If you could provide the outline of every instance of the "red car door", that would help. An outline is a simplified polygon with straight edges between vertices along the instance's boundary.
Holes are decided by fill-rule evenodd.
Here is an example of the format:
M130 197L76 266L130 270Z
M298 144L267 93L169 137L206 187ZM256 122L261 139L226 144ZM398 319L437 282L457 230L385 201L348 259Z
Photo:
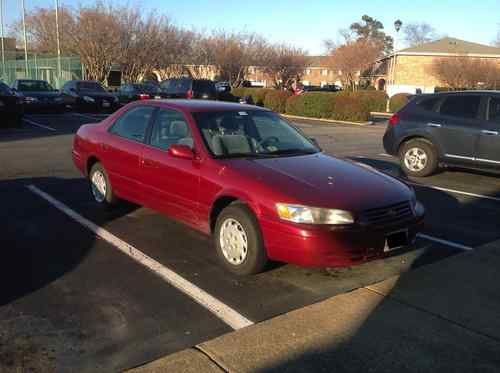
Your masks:
M144 195L143 184L139 182L141 175L141 166L142 154L146 147L145 143L147 130L153 116L155 108L151 106L140 106L132 108L119 117L111 127L100 145L101 149L101 160L109 176L111 184L117 194L123 198L141 204L143 203Z
M199 222L197 217L199 185L199 170L200 164L198 160L177 158L169 154L168 150L171 145L180 144L194 147L192 135L188 122L182 113L171 109L159 109L152 126L149 144L143 154L141 177L146 195L146 200L148 206L193 226L198 226Z

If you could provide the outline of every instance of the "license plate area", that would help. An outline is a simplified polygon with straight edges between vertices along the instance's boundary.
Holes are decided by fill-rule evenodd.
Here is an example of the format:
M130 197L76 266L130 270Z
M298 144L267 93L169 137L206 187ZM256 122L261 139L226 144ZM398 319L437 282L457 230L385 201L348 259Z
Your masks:
M406 229L402 230L388 234L386 237L384 252L389 252L409 246L408 230Z

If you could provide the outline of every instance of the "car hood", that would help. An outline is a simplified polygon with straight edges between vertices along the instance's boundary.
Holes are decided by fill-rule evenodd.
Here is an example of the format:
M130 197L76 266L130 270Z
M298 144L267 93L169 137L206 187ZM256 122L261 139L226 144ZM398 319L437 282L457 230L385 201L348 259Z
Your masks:
M317 207L337 208L352 211L361 211L372 208L381 207L409 200L411 196L410 188L399 180L369 167L360 165L348 160L336 158L322 153L311 155L273 158L230 160L227 165L237 172L263 184L272 190L281 194L281 198L285 198L284 202L292 202Z
M60 93L58 92L37 91L33 92L29 92L21 91L20 94L25 97L45 98L55 98L60 96Z
M111 93L99 92L93 92L79 91L78 94L81 97L87 96L93 98L99 98L114 99L116 96Z

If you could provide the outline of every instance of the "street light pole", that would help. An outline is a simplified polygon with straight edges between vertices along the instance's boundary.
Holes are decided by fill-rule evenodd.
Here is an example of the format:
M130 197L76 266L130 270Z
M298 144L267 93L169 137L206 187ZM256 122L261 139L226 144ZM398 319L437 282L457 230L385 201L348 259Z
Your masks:
M25 62L25 70L26 78L28 78L29 69L28 65L28 61L27 42L26 26L25 17L25 0L21 0L22 10L22 14L23 32L24 42Z
M4 33L3 9L3 0L0 0L0 23L1 43L2 64L2 78L6 79L5 78L6 69L5 64L5 58Z
M59 0L55 0L55 9L56 27L56 31L57 53L57 83L58 87L56 88L59 88L61 77L61 55L60 42L59 21Z

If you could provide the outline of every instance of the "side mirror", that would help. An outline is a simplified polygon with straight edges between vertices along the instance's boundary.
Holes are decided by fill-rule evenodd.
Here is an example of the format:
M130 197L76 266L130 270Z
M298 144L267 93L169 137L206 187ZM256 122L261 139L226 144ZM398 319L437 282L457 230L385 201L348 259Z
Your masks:
M173 144L168 150L168 154L172 156L173 157L185 159L194 159L194 153L192 149L189 146L185 145L177 144Z
M318 142L315 138L309 138L309 139L313 144L319 148L321 148Z

